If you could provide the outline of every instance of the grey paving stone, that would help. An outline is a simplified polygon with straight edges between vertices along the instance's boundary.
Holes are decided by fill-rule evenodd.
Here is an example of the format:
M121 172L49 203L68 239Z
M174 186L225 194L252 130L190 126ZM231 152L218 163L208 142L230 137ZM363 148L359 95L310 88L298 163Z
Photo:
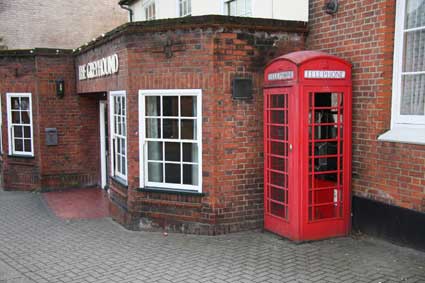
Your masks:
M151 233L127 231L110 219L63 221L55 217L46 207L39 194L0 191L0 282L15 283L43 282L64 283L68 282L85 283L118 282L122 283L153 282L321 282L425 282L425 253L392 245L388 243L368 238L359 239L341 238L302 244L296 244L271 234L256 232L239 233L215 237L170 234L166 238L160 233Z

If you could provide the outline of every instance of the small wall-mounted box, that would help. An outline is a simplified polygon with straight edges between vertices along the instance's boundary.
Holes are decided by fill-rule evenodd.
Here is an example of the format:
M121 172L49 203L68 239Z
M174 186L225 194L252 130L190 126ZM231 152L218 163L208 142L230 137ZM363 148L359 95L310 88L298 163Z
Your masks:
M59 145L58 144L58 133L56 128L45 128L46 141L46 145L49 146Z

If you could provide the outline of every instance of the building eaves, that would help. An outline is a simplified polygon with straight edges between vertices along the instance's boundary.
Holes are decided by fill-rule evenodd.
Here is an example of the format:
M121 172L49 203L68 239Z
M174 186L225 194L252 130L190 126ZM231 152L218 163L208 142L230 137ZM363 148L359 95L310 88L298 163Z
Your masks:
M76 49L74 53L76 55L83 53L96 47L104 44L124 34L156 32L161 32L173 30L186 30L204 28L212 28L235 29L259 31L272 32L289 32L308 33L308 27L307 22L269 19L245 17L239 17L216 15L207 15L205 16L195 16L178 18L166 19L147 21L131 22L124 24Z

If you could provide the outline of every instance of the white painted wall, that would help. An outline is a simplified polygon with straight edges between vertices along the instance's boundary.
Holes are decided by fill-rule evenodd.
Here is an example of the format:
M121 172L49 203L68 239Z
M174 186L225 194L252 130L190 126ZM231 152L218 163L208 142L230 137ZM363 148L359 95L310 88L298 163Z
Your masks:
M252 17L285 20L301 21L308 22L308 0L252 0ZM221 15L225 15L227 12L224 4L224 0L192 0L192 15L195 16L215 14ZM156 19L174 18L179 16L178 5L178 0L156 0ZM134 21L141 21L145 19L143 4L146 0L140 0L133 3L131 6L134 12Z

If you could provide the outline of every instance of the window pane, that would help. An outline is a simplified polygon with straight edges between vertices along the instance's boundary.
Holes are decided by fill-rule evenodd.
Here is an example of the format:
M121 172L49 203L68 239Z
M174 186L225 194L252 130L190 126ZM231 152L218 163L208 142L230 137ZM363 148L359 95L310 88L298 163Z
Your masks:
M165 139L178 139L179 137L178 120L176 119L164 119L163 122L163 134Z
M196 97L192 96L182 96L181 99L181 116L184 117L195 117L196 115Z
M194 143L183 143L183 161L186 162L191 162L198 163L198 145Z
M158 96L147 96L146 99L146 115L149 116L160 116L160 97Z
M14 137L16 138L20 138L23 137L23 133L22 126L13 126L14 133Z
M24 137L27 138L31 138L31 127L29 126L25 126L23 127L24 131Z
M20 105L19 98L17 97L12 97L11 100L11 108L17 110L21 109L20 108Z
M400 115L424 115L425 105L424 101L425 83L425 73L420 75L404 75L402 78L402 91L401 104Z
M126 114L126 98L125 96L121 96L121 113L124 117Z
M24 124L30 124L30 115L29 111L23 111L21 112L22 122Z
M148 144L148 159L151 160L163 160L162 153L163 148L163 143L161 142L153 142L149 141Z
M185 165L187 164L183 165L183 184L190 185L198 185L198 166L196 165Z
M271 95L270 98L270 107L273 108L285 108L286 106L286 104L285 95Z
M425 71L425 30L420 30L418 31L413 31L405 33L404 51L403 68L403 72L414 72Z
M168 183L173 183L180 184L181 182L181 170L180 172L181 165L179 164L167 164L166 162L165 167L165 182Z
M151 182L163 182L163 163L153 163L149 162L148 165L148 181Z
M406 3L406 20L405 27L406 29L418 27L425 26L425 0L407 0Z
M22 97L21 100L21 108L19 109L24 110L29 110L29 98L27 97Z
M20 111L12 111L12 123L19 124L21 124Z
M121 164L122 166L121 170L121 174L126 175L126 160L124 156L122 156L121 159Z
M147 138L161 138L161 134L160 119L146 119L146 134Z
M24 142L24 151L27 152L31 152L31 140L29 139L25 139Z
M181 123L182 139L186 139L195 140L196 138L196 121L194 120L183 120L182 118Z
M165 145L165 161L180 161L180 143L170 142L166 142Z
M23 140L21 139L17 139L13 140L15 141L15 151L21 151L22 153L23 149Z
M176 96L163 96L163 116L175 116L175 117L179 116L178 111L178 97Z

